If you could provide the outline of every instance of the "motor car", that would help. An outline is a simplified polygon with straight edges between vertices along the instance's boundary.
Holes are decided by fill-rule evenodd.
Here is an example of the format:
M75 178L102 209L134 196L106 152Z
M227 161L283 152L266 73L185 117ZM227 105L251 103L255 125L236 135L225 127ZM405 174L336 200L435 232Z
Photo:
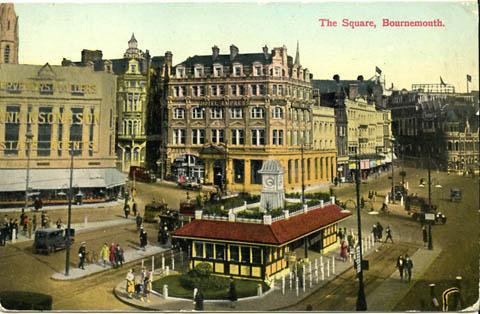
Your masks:
M43 253L48 254L54 252L58 250L65 249L67 244L67 233L69 230L70 236L70 243L74 243L75 229L65 229L47 228L45 229L40 229L35 231L35 236L33 246L33 250L35 254L39 253Z
M460 189L456 188L452 188L450 191L450 196L451 202L460 201L462 198L462 194Z
M141 182L149 183L156 182L156 177L152 172L147 169L143 167L135 166L131 166L130 168L129 175L129 179Z
M394 186L394 196L395 200L401 200L402 197L402 195L405 200L408 194L408 190L405 187L401 185L396 185L398 186Z

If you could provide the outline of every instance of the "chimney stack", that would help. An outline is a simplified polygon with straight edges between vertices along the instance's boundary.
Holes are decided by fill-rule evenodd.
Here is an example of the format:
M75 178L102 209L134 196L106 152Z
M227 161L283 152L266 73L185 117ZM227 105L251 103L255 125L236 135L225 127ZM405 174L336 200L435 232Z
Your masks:
M267 58L268 60L268 48L266 44L262 49L266 60Z
M216 60L219 55L219 49L215 44L212 48L212 59L215 60Z
M333 81L334 79L338 84L340 80L340 76L337 74L336 73L333 77Z
M364 80L364 79L363 75L359 75L357 78L358 81L363 82Z
M355 99L358 95L358 84L350 84L349 87L349 99L351 100L355 100Z
M232 44L230 47L230 61L233 61L237 54L238 54L239 50L236 46Z

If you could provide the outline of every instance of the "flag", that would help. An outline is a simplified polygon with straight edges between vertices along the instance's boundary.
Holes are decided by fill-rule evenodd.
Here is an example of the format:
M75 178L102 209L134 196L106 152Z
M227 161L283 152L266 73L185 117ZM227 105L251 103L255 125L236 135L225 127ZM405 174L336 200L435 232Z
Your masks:
M472 78L471 75L467 74L466 77L468 82L472 82Z
M446 86L446 84L441 77L440 75L440 79L441 85Z
M375 71L376 69L376 74L377 72L380 76L382 72L381 70L377 65Z

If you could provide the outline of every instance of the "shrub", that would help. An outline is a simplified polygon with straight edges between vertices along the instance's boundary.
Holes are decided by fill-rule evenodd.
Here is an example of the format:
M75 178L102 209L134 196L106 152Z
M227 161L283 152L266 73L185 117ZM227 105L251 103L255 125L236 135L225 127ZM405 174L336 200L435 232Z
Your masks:
M0 293L0 302L3 307L8 310L37 310L44 311L52 309L52 297L49 295L39 293L23 291L4 291Z
M193 290L194 288L209 289L226 289L229 282L227 278L212 275L212 266L207 263L201 263L187 273L180 276L179 280L182 287L188 290Z

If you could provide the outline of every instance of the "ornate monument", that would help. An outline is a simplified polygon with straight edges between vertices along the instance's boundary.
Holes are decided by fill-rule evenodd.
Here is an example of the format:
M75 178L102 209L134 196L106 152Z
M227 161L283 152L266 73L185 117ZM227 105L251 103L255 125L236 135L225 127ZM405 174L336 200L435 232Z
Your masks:
M262 168L258 171L262 176L262 186L260 206L260 211L264 212L275 209L279 208L283 208L285 199L283 176L284 172L278 160L268 160L264 162Z

